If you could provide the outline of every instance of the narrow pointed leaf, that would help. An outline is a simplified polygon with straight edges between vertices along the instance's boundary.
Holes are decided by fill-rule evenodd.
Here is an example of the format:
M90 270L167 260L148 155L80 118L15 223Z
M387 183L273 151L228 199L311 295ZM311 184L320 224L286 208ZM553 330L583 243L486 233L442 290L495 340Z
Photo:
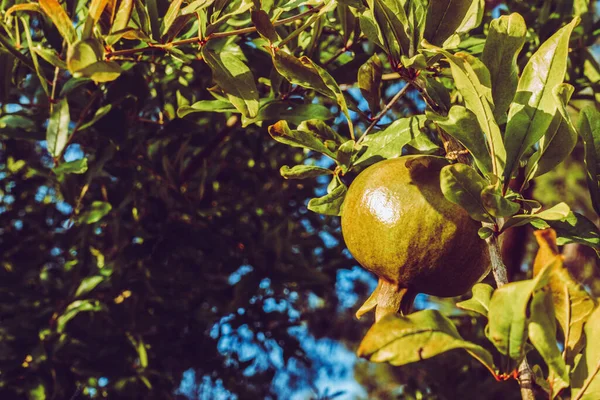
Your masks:
M525 175L527 181L550 171L564 160L573 150L577 142L577 133L572 123L566 107L573 92L574 88L568 84L559 84L553 90L553 94L557 103L558 108L547 131L539 142L539 149L529 158L525 171Z
M506 165L504 176L505 186L507 186L521 159L526 150L540 140L548 128L557 109L557 105L552 92L553 88L562 83L565 75L567 64L569 41L572 31L579 22L579 18L575 18L571 23L562 28L541 45L528 62L519 81L515 98L509 109L508 121L504 140L507 154Z
M287 165L281 166L280 172L281 176L287 179L301 179L312 178L323 175L329 175L334 174L332 170L320 167L309 165L296 165L291 168Z
M475 114L483 132L487 139L488 151L491 155L492 161L492 170L495 176L501 176L506 160L506 151L503 143L500 129L493 115L494 106L490 86L490 77L486 67L479 61L470 56L459 53L453 55L439 48L433 48L433 50L442 53L450 63L452 72L457 88L462 95L464 99L466 107Z
M162 25L162 29L161 31L163 35L167 33L169 29L179 14L180 10L183 0L172 0L170 3L168 8L163 19Z
M503 16L491 22L482 57L482 61L487 67L490 73L492 85L492 93L495 105L494 114L497 121L500 121L507 111L513 99L516 92L519 78L518 76L519 70L517 64L517 57L523 46L527 30L525 22L522 16L516 12L507 16Z
M66 40L69 45L71 45L75 43L77 39L77 35L72 22L65 10L57 0L39 0L39 3L45 14L49 17L60 33L62 37Z
M521 214L513 216L506 220L502 227L502 232L512 227L521 226L538 220L551 221L557 221L562 220L568 217L571 211L569 207L566 203L562 202L552 207L539 213L531 214Z
M68 141L69 135L69 127L70 119L69 106L66 98L64 98L54 105L52 112L50 116L46 132L47 149L53 157L58 157L64 149Z

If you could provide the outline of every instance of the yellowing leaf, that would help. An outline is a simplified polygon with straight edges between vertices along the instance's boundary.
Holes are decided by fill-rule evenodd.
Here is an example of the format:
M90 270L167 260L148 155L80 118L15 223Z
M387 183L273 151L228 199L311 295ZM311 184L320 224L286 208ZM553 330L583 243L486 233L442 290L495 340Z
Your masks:
M39 4L44 12L52 21L59 31L61 35L67 42L70 45L74 44L77 39L77 35L73 23L66 12L57 0L39 0Z

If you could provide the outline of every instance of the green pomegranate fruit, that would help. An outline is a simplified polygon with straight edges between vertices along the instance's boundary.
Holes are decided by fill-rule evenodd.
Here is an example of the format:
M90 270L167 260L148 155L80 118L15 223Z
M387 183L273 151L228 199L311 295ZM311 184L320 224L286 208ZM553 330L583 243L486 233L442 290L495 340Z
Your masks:
M489 255L485 241L480 239L477 232L481 225L471 219L465 210L447 200L440 189L440 170L449 163L441 157L419 155L415 156L405 156L376 163L360 173L350 186L343 205L341 219L342 233L348 250L362 266L377 275L380 279L378 288L357 315L377 306L377 315L389 312L408 311L416 294L421 293L444 297L458 296L465 293L490 270Z

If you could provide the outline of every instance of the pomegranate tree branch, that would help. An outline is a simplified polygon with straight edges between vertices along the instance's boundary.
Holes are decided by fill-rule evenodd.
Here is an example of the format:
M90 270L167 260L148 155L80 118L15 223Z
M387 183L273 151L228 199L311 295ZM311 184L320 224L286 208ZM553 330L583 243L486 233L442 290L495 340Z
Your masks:
M247 34L257 31L255 26L230 31L213 33L204 38L197 37L193 38L174 41L164 44L154 44L139 48L119 50L107 52L106 57L110 58L118 56L126 56L142 52L156 50L165 50L174 47L191 44L203 44L209 40ZM294 16L279 20L273 22L273 26L277 26L284 25L317 12L325 5L322 4Z
M381 112L371 119L372 121L358 141L358 143L361 143L367 135L377 124L387 113L394 105L407 91L411 86L407 83L384 107Z

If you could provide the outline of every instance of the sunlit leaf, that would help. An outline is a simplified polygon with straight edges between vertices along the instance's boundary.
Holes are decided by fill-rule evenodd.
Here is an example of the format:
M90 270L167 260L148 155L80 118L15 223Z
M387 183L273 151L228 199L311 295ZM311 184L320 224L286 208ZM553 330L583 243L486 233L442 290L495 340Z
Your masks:
M53 157L58 157L62 152L68 142L69 134L69 127L70 119L69 106L66 98L61 98L54 106L51 114L49 120L46 132L47 149Z
M427 18L425 26L424 38L429 42L435 45L445 47L451 44L451 40L453 35L466 32L479 25L483 15L484 5L482 0L437 0L429 2L429 8L427 12Z
M254 77L247 65L234 53L225 51L217 53L203 46L202 51L202 56L213 72L213 79L226 94L233 105L244 115L251 118L255 117L259 111L258 93Z
M502 232L511 227L521 226L537 220L554 221L562 220L568 217L571 211L569 207L566 203L562 202L553 207L534 214L521 214L513 216L506 220L502 227Z
M99 221L105 216L112 210L112 206L110 203L101 201L94 201L89 207L89 208L79 215L77 218L78 223L87 224L91 224Z
M64 331L69 321L76 317L79 313L84 312L99 312L105 310L105 306L97 300L76 300L67 306L64 312L58 317L57 322L57 330L59 333Z
M548 129L557 108L556 102L551 90L564 81L567 64L569 40L572 31L579 22L579 18L575 18L572 22L559 30L538 48L525 67L519 81L516 94L513 102L510 107L504 141L507 155L504 174L505 186L507 186L521 158L527 149L538 141Z
M485 44L482 57L482 60L489 70L492 84L492 94L494 101L494 115L497 121L502 120L512 101L516 92L519 78L519 69L517 65L517 57L524 44L527 31L525 21L521 15L516 13L512 13L493 20L490 24L489 32Z
M287 179L300 179L313 178L318 176L325 175L333 174L333 171L325 168L309 165L296 165L291 168L287 165L281 166L280 172L281 176Z
M67 42L70 45L74 44L77 39L77 35L75 29L71 20L61 5L57 0L39 0L39 3L44 12L52 21L62 36Z
M86 157L81 159L63 163L53 168L54 173L58 175L61 174L82 174L86 172L88 168L88 161Z
M530 302L535 293L548 284L551 265L544 267L534 279L508 283L497 289L494 293L489 304L488 318L489 322L487 336L501 354L505 355L516 361L520 361L524 354L527 335L529 308Z
M456 304L457 307L465 310L474 312L479 314L487 318L488 315L489 303L494 290L489 284L479 283L474 285L472 289L472 296L469 300L462 301Z
M347 187L343 183L334 188L331 192L322 197L311 199L308 204L308 209L314 212L322 214L338 216L341 214L341 210L344 199L347 192Z
M99 284L103 282L105 278L102 276L90 276L83 279L80 284L75 293L75 297L80 297L86 295L96 288Z
M359 356L367 358L373 362L387 362L393 365L404 365L430 358L450 350L463 349L479 361L491 371L495 371L492 355L482 347L462 339L452 322L436 310L424 310L410 314L405 317L389 314L372 326L363 339L357 352Z
M572 374L571 398L574 400L594 400L600 398L600 342L595 339L600 331L600 306L590 315L584 329L585 335L587 339L587 343L582 357L577 364Z

